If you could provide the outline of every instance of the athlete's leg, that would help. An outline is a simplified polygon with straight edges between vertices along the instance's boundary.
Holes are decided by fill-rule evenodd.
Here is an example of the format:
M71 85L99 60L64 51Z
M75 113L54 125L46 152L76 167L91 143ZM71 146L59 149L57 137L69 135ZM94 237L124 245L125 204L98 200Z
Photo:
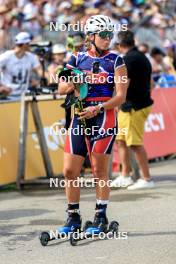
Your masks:
M108 173L108 164L110 156L110 155L101 154L97 153L92 153L92 162L94 173L94 177L97 178L96 193L96 199L101 200L109 200L109 194L110 190L108 186L107 185L107 181L109 180ZM100 180L100 184L99 182Z
M67 200L68 202L67 210L68 216L66 221L64 225L57 230L60 231L58 232L67 234L73 230L71 229L73 229L77 230L81 228L81 218L79 209L80 191L79 183L75 185L74 179L76 181L78 176L79 177L82 165L84 158L81 156L68 153L64 153L64 171L63 169L66 184L66 188L65 188Z
M66 182L67 180L66 189L66 195L68 202L68 204L75 203L79 203L80 197L80 188L77 183L75 185L73 181L77 179L77 177L79 177L82 166L84 159L84 157L78 155L74 155L69 153L64 153L64 175Z
M72 182L75 180L79 177L83 162L87 153L87 149L84 134L82 134L81 127L77 118L77 116L74 116L70 126L70 130L68 132L66 139L64 151L64 171L63 169L65 180L67 180L66 189L66 194L68 202L69 203L79 203L80 195L80 189L78 185L78 183L75 187L76 182ZM78 129L78 134L73 132L75 128Z
M107 230L108 224L108 220L106 216L106 211L109 198L110 189L107 183L108 179L109 179L108 174L108 164L110 156L111 155L100 154L96 153L92 153L92 164L93 168L94 176L96 179L97 184L96 187L96 205L95 209L96 211L92 227L90 227L85 231L88 233L97 233L102 232Z
M80 128L78 120L76 116L75 115L71 123L69 132L66 138L65 146L64 151L64 169L63 171L65 179L66 184L66 188L65 188L68 204L67 208L68 216L67 220L64 226L59 229L59 232L63 232L67 233L71 231L73 230L71 229L80 229L81 227L81 219L79 207L80 195L80 188L78 180L83 162L87 153L87 150L84 135L80 133L76 134L74 129L77 128L80 130Z
M97 133L90 138L91 154L91 160L93 169L93 173L97 183L96 186L96 208L95 206L96 211L94 219L92 228L88 228L88 232L97 232L106 231L108 224L108 220L106 216L106 211L109 199L110 189L108 182L109 178L108 171L110 155L115 138L116 124L116 116L114 110L108 110L102 114L97 116L95 120L96 126L100 128L101 133ZM110 128L112 130L107 130Z

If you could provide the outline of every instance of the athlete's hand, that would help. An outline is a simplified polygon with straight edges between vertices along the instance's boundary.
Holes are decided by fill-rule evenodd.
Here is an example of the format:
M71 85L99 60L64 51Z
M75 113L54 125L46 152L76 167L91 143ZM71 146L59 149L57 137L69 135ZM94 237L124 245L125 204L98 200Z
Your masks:
M96 107L92 106L88 107L84 109L83 110L83 111L79 113L79 116L81 116L77 119L81 120L84 119L88 119L92 118L97 115L98 112Z
M71 82L60 82L58 86L58 92L61 96L62 95L68 94L75 90L75 87L73 83Z
M85 119L89 119L95 116L94 115L94 114L85 109L83 111L79 113L79 117L80 116L78 119L80 120Z

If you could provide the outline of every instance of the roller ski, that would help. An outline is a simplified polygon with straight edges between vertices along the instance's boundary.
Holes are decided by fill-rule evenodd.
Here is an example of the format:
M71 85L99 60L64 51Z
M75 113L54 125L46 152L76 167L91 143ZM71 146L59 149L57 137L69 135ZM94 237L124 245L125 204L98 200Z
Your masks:
M76 246L78 242L79 241L90 238L94 238L98 237L103 234L112 236L115 234L117 237L118 235L118 230L119 224L117 221L113 221L109 224L105 213L103 209L97 209L96 212L93 222L89 221L86 221L83 228L83 232L79 233L74 233L76 232L71 233L70 238L70 243L72 246Z
M79 210L75 209L73 210L67 210L68 214L68 217L66 221L65 225L57 229L55 234L53 236L53 232L46 232L46 231L41 233L39 238L42 246L47 246L48 242L54 240L60 239L64 239L67 237L69 238L73 232L81 233L81 224L82 222L81 217L79 213Z

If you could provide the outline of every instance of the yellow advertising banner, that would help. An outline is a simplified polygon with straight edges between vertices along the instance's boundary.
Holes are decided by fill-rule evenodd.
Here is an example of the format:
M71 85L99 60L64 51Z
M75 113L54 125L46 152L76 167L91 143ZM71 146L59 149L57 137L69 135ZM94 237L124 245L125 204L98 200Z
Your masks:
M19 136L20 114L20 102L11 102L7 103L1 103L0 106L0 185L10 183L16 181L18 161ZM55 175L62 173L63 165L63 153L64 135L64 131L60 134L55 130L52 129L53 124L58 124L61 120L63 123L64 117L64 110L60 106L64 99L60 100L38 101L39 112L41 117L43 128L44 133L53 169ZM26 149L26 164L25 179L31 179L42 176L46 175L43 163L39 144L38 139L35 128L32 115L31 109L29 106L28 121L27 146ZM54 131L56 133L50 133Z

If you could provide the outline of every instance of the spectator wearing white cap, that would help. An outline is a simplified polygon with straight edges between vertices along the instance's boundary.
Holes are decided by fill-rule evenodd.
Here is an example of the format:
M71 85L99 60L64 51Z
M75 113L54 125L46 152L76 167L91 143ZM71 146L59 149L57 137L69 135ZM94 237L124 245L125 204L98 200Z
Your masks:
M66 56L66 49L64 45L62 44L55 44L54 46L53 44L52 51L52 61L48 68L49 81L51 84L54 75L55 75L57 70L60 69L62 70L64 68L65 64L66 60L65 62Z
M29 83L29 79L32 71L34 71L41 76L41 68L40 63L36 55L35 55L29 51L29 44L31 41L31 37L29 33L25 32L21 32L15 36L15 46L13 50L9 50L0 55L0 69L1 73L0 86L0 92L6 95L9 94L12 98L19 98L23 91L27 90Z

